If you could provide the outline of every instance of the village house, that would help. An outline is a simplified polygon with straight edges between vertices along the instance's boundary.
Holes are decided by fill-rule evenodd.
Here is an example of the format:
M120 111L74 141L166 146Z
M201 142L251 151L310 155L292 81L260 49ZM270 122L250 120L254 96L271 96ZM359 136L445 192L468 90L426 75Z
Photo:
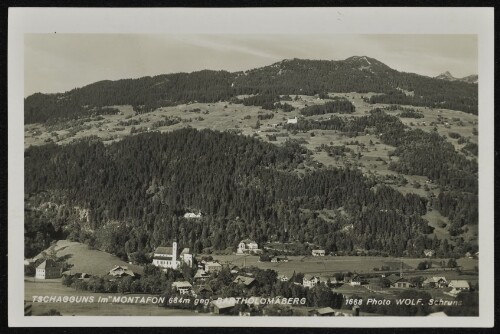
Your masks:
M312 288L316 286L320 281L320 278L312 275L304 275L303 280L303 286L306 287Z
M287 120L287 124L297 124L298 122L298 118L296 117L292 118L288 118Z
M211 262L205 262L205 271L209 273L215 272L219 272L222 270L222 266L220 263L216 262L209 261Z
M122 277L130 276L131 277L135 277L135 273L126 266L116 266L110 270L108 274L109 275L117 278Z
M87 273L75 273L75 274L71 276L75 279L86 281L87 281L93 276Z
M278 281L284 282L288 282L290 278L288 276L284 275L279 275L277 278Z
M212 313L217 314L226 314L231 313L231 312L234 308L236 304L236 301L232 299L223 299L221 300L213 300L211 303L212 309Z
M400 278L399 280L391 284L391 288L409 288L413 287L413 284L405 278Z
M325 250L317 249L316 250L312 250L312 256L325 256Z
M391 289L392 288L408 288L413 287L413 283L412 285L407 279L397 275L392 274L385 277L389 281Z
M249 239L243 239L239 244L237 250L237 254L241 255L242 254L259 254L263 251L258 248L258 244L254 241Z
M213 290L208 286L202 285L204 286L197 286L192 289L192 293L195 298L206 298L212 295L213 294Z
M352 286L360 286L362 283L362 278L358 275L354 275L356 276L353 276L349 284Z
M184 218L189 219L197 219L202 217L202 215L200 211L198 214L196 214L192 212L189 212L184 214Z
M255 281L255 279L251 277L241 276L237 276L233 282L234 283L238 284L242 284L246 287L250 287Z
M335 310L330 307L323 307L325 308L320 308L311 310L307 313L309 313L309 316L335 316Z
M427 257L433 257L435 255L435 251L431 249L428 249L424 250L424 255Z
M181 295L190 294L192 290L192 286L189 282L185 281L178 281L172 283L172 287L175 288L177 292L181 294Z
M450 287L457 291L468 291L470 290L470 286L467 280L450 280L448 287Z
M210 274L206 272L206 271L202 269L198 269L193 278L194 281L197 282L205 282L207 278L211 277L210 276Z
M425 289L425 287L436 288L444 288L448 286L448 283L445 277L427 277L422 283L422 285Z
M41 264L36 267L36 271L35 278L38 279L47 279L60 278L62 273L62 266L58 263L52 259L48 259L44 261Z
M343 283L346 284L350 284L352 280L352 276L348 275L344 275L343 279Z
M177 242L173 241L172 247L157 247L154 253L152 265L166 269L180 269L184 263L190 267L191 267L193 263L193 254L190 253L189 248L184 248L178 258Z

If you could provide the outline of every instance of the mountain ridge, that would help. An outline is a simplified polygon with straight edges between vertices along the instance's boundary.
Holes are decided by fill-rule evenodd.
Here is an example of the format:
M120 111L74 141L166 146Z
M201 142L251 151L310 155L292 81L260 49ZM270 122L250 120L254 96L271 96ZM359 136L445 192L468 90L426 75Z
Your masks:
M433 78L437 79L451 81L458 81L468 83L472 83L477 84L478 82L478 75L474 74L460 78L455 77L448 71L446 71Z
M117 105L132 105L137 113L149 112L163 106L172 106L196 101L206 103L221 101L229 101L239 95L250 94L295 95L313 95L329 92L353 92L366 93L371 92L381 94L370 102L377 103L393 103L461 110L470 113L477 114L477 86L458 81L445 81L412 73L400 72L373 58L365 56L355 56L342 60L317 60L297 59L285 60L266 66L245 71L236 72L205 70L188 73L176 73L142 77L137 79L103 80L62 93L50 94L36 93L25 98L24 114L26 124L70 119L111 112L106 107ZM402 91L414 92L413 96L407 96Z

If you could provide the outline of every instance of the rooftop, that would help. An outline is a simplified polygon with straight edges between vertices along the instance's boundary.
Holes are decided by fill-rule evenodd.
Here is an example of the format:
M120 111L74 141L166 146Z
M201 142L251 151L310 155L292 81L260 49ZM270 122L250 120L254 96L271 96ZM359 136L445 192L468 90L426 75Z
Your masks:
M57 262L51 259L48 259L44 261L38 266L37 265L37 269L45 269L54 268L58 268L61 266Z

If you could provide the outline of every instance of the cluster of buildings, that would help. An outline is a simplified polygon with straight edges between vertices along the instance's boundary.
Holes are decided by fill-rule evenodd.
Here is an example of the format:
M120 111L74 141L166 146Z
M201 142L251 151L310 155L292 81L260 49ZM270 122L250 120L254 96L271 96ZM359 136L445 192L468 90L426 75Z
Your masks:
M450 294L448 295L454 296L463 291L470 291L471 288L469 282L466 280L453 280L447 281L445 277L429 277L422 282L422 287L441 289L446 289L445 293Z
M258 244L253 240L247 239L243 239L239 244L237 249L236 254L240 255L251 254L261 254L262 250L258 248Z

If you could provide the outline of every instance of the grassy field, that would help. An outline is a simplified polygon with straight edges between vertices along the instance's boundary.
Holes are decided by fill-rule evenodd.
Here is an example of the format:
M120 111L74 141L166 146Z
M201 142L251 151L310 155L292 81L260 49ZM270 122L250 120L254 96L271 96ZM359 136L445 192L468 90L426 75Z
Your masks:
M91 249L86 245L78 242L74 242L66 240L60 240L45 251L49 251L52 247L55 250L58 257L64 257L68 264L72 265L71 270L72 273L80 272L81 273L87 273L95 275L103 275L108 273L113 267L118 265L123 266L127 266L135 272L141 274L143 271L142 266L132 265L111 254L99 250Z
M373 268L379 268L387 262L399 262L401 258L385 257L353 256L327 256L323 257L301 256L288 256L289 262L274 263L270 262L258 262L258 256L228 255L213 255L214 258L225 264L225 263L240 266L256 266L263 269L272 269L281 274L290 276L295 271L309 274L326 275L344 272L371 273L376 273ZM472 270L478 265L478 261L474 259L464 258L457 260L458 264L463 267L463 270ZM421 261L429 259L419 258L404 258L403 262L415 269ZM418 271L418 275L436 275L436 271L432 269L425 272ZM455 273L451 270L447 270L446 273Z

